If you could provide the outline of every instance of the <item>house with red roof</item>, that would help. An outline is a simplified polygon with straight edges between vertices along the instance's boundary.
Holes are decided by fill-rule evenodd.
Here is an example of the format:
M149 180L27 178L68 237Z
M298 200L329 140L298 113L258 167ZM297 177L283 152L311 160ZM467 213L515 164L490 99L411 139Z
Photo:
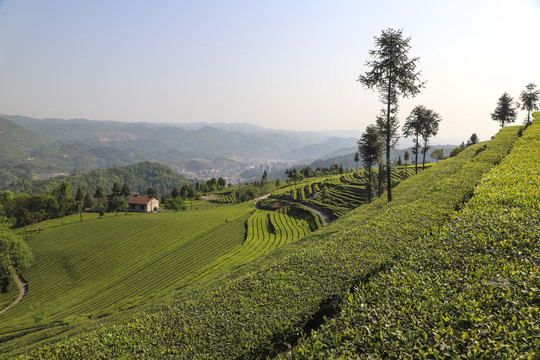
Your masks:
M135 194L128 202L128 206L129 206L128 210L131 212L151 212L155 210L159 209L159 200L152 198L148 197L150 196Z

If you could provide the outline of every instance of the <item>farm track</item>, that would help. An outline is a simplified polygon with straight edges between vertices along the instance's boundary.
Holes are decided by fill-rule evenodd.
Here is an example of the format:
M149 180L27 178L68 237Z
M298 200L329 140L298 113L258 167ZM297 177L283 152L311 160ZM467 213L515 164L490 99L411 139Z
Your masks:
M12 273L12 277L14 281L15 281L17 285L19 290L19 294L17 298L9 305L0 311L0 314L5 312L12 307L20 302L26 294L27 292L27 284L23 282L19 276L15 273L14 269L10 267L10 269Z

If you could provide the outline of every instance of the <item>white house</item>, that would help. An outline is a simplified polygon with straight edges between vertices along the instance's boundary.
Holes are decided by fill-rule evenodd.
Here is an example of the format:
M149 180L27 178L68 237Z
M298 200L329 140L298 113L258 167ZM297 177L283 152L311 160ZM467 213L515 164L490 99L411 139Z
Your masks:
M130 212L150 212L155 209L159 209L159 200L143 195L137 194L131 198L128 202Z

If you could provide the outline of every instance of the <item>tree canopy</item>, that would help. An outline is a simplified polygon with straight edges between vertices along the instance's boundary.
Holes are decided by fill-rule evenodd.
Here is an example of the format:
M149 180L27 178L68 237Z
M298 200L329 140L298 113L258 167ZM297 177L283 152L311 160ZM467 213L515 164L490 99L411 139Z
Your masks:
M422 150L423 158L423 166L425 166L425 156L429 148L429 139L437 134L441 118L438 113L422 105L418 105L412 110L410 115L407 118L403 128L403 133L406 137L410 136L414 136L413 142L414 140L413 154L415 154L415 169L417 173L418 155L420 149L419 138L421 137L424 143Z
M33 257L31 249L21 237L15 234L8 228L8 224L0 219L0 277L8 277L10 274L10 266L18 272L29 266L33 260Z

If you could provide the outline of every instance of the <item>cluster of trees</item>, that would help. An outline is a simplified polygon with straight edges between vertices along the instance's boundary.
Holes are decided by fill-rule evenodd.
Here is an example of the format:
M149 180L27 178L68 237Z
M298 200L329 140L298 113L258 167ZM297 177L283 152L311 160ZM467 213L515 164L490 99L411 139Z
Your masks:
M221 190L225 188L227 186L232 186L231 184L227 184L225 179L221 177L219 179L213 178L205 182L196 182L195 187L195 191L198 193L202 194L206 194L215 191Z
M82 212L89 209L101 212L124 212L128 210L128 200L133 194L129 185L125 183L121 187L115 182L108 194L101 186L97 187L93 193L83 191L81 187L77 188L74 197L70 181L64 180L51 191L46 191L42 193L32 195L24 193L16 195L10 191L0 193L0 215L7 219L11 227L25 227L30 224L34 224L49 219L60 218L63 224L63 217L70 214L80 213L82 222ZM161 202L166 209L179 210L185 209L183 201L188 198L194 198L196 194L190 185L185 184L178 190L175 186L170 195L161 195ZM145 192L147 196L158 199L158 192L152 187L148 187Z
M82 220L82 211L86 208L96 208L109 211L122 211L127 210L127 205L126 198L131 197L131 190L126 183L121 189L116 182L113 186L110 194L106 194L102 188L98 187L92 196L78 187L75 195L73 198L71 183L65 180L50 192L48 191L41 193L32 195L24 193L16 195L10 191L6 191L0 194L1 215L8 219L13 227L24 227L27 225L54 218L61 218L63 224L63 217L77 212L81 213L81 222Z
M374 37L376 49L368 51L373 60L366 62L366 66L371 69L364 74L359 76L357 80L366 88L378 91L380 101L384 105L374 124L368 126L358 143L358 151L354 159L357 163L361 158L368 171L368 175L371 181L371 168L378 163L379 168L386 167L386 181L388 201L392 201L390 150L397 145L399 124L397 116L399 97L415 97L426 84L419 80L420 71L416 71L418 58L409 58L410 38L404 38L401 30L388 29L382 31L381 35ZM412 136L414 141L413 153L417 172L418 155L422 154L422 163L425 167L425 157L430 147L429 140L438 133L438 129L441 118L438 113L422 105L417 105L407 118L402 130L404 137ZM520 102L515 104L511 96L505 92L500 98L496 108L491 115L492 119L499 122L503 126L507 123L514 122L517 116L516 106L527 111L526 125L530 123L531 112L538 109L539 90L535 90L536 85L531 83L527 85L525 90L520 94ZM466 144L462 144L461 149L479 141L474 133ZM437 152L432 155L438 159L442 155ZM460 150L456 150L450 155L454 155Z
M381 35L375 38L376 49L369 52L373 59L365 64L372 69L364 74L359 76L358 81L367 88L377 90L381 101L384 105L374 124L369 125L358 142L358 151L354 161L362 159L368 171L368 200L371 201L372 185L372 167L378 165L380 170L386 166L386 182L388 201L392 201L391 182L391 167L390 150L395 147L399 138L399 122L397 117L399 97L415 97L425 85L419 79L420 72L415 70L418 58L410 58L408 54L410 47L410 38L403 38L401 30L388 29L382 31ZM418 155L422 154L422 163L425 167L425 157L430 147L429 140L437 134L441 117L437 112L422 105L417 105L407 118L402 130L404 137L412 136L414 143L412 152L415 157L415 163L416 173L418 170Z
M286 169L285 173L287 177L287 182L291 183L297 183L301 181L305 178L318 177L318 176L333 175L342 174L348 171L348 169L345 169L342 165L334 164L329 167L319 166L314 170L309 166L302 168L299 171L295 168Z
M476 133L473 133L467 141L466 143L462 141L461 145L453 149L450 153L450 157L453 157L457 155L462 151L468 147L468 146L473 145L479 142L479 139Z
M391 171L390 150L397 144L399 123L397 117L399 97L415 97L424 85L419 79L420 72L415 71L418 58L409 58L408 54L410 47L410 38L403 38L401 30L388 29L382 31L380 36L374 38L377 49L368 52L374 58L365 64L371 69L359 77L358 81L367 88L379 91L380 99L384 106L376 119L376 125L369 125L358 144L358 151L368 169L368 176L371 181L371 167L377 163L380 169L386 164L386 180L388 201L392 201L391 182ZM433 123L437 122L437 127L432 126L428 137L435 135L438 128L439 117L437 113L417 110L417 114L412 113L410 117L420 116L424 119L433 118ZM378 153L384 153L386 160L384 165L382 158ZM417 134L416 130L412 130L411 134ZM418 131L418 136L422 135Z
M174 187L171 192L170 197L162 195L161 203L165 209L175 211L185 211L187 207L184 202L188 199L193 199L197 195L192 187L188 184L184 184L180 189Z
M498 100L497 105L494 111L491 115L492 120L499 122L502 128L506 123L512 123L516 121L518 108L527 111L527 117L525 123L528 127L530 123L531 112L539 109L538 105L540 94L540 90L535 90L537 84L531 83L526 86L526 88L520 93L519 102L514 102L513 98L506 91Z

